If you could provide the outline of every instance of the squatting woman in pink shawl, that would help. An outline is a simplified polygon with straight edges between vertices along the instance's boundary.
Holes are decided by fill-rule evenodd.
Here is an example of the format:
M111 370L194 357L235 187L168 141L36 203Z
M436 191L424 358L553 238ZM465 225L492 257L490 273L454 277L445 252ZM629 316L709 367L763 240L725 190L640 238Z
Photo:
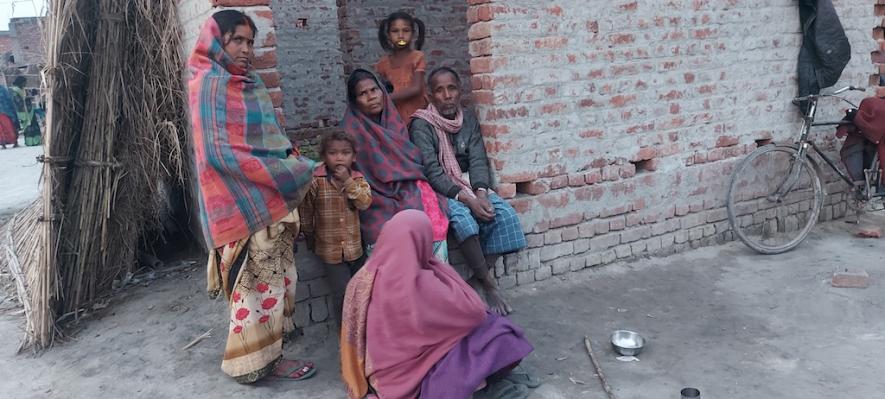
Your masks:
M341 357L343 377L349 399L363 398L371 393L382 399L429 398L467 398L487 384L497 392L493 397L522 398L528 395L528 387L503 376L533 350L520 329L503 316L488 312L482 300L452 267L432 256L432 226L425 213L408 209L397 214L383 226L372 255L365 266L355 275L348 286L344 305L341 338Z
M227 343L221 369L240 383L251 383L270 375L294 379L309 378L315 371L312 363L282 359L283 332L293 329L292 316L297 277L293 257L293 243L298 231L298 215L296 209L309 186L314 166L313 162L299 157L279 125L268 91L258 76L250 70L256 26L251 19L239 11L227 10L216 13L205 24L188 64L191 77L188 84L200 216L206 242L210 250L208 268L208 288L211 297L223 292L230 305L230 319Z

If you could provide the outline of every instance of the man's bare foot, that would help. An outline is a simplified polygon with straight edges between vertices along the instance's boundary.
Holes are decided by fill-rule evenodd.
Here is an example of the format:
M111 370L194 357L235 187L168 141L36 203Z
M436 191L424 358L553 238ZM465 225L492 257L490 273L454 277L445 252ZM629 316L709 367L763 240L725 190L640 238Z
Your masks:
M502 316L505 316L513 312L513 309L500 292L496 287L492 287L486 286L484 290L485 290L486 295L489 306L492 311Z

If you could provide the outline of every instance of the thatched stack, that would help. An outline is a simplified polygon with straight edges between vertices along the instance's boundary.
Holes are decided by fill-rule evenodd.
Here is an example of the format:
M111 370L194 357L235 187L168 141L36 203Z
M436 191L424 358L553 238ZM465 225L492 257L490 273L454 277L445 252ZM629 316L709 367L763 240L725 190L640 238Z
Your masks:
M28 330L23 347L44 348L52 344L57 319L77 316L83 307L109 291L114 280L134 268L140 241L160 228L159 203L166 201L162 187L184 186L187 176L185 114L181 60L179 50L180 37L175 0L51 0L46 25L47 66L44 75L49 101L45 142L43 198L39 216L29 219L29 223L39 223L40 241L38 261L23 269L27 282ZM29 254L17 252L18 258L27 259ZM29 231L25 226L15 231Z

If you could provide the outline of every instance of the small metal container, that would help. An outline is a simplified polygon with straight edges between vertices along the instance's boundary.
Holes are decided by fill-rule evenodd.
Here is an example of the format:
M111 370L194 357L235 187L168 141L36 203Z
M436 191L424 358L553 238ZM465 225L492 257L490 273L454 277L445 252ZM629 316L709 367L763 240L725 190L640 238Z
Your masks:
M611 336L611 342L615 351L621 355L626 356L636 356L641 352L645 344L645 339L639 334L635 332L627 330L616 330Z
M697 388L685 388L681 390L680 395L681 393L681 399L700 399L700 392Z

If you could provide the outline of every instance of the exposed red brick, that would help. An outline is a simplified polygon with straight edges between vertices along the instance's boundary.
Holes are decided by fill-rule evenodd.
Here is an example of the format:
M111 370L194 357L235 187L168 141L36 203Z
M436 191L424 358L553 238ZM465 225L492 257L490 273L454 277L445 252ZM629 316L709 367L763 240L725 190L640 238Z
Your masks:
M276 71L259 71L259 76L264 83L267 88L276 88L280 87L280 74Z
M553 219L550 223L550 228L553 229L566 226L570 226L575 225L583 221L583 213L572 213L567 215Z
M517 172L513 173L504 174L500 175L499 180L506 183L520 183L529 182L534 180L538 178L538 174L535 172Z
M275 32L268 32L265 36L264 40L263 41L260 45L260 47L274 47L277 45Z
M516 184L510 183L499 183L495 189L495 190L500 197L506 199L514 198L516 195Z
M548 193L538 197L538 203L545 208L552 209L556 209L561 208L568 205L569 199L569 195L567 192L557 191L558 192Z
M579 135L582 138L598 138L603 136L603 131L599 130L586 130L580 132Z
M470 41L469 45L469 49L470 55L476 57L490 55L492 54L492 43L490 38L485 38L483 39Z
M638 152L633 156L632 161L638 161L651 159L657 156L657 152L655 148L651 147L643 147L645 148L640 148Z
M602 198L605 193L605 188L601 186L588 187L587 186L576 189L574 192L575 199L579 201L596 201Z
M281 91L277 90L270 90L269 93L270 97L275 108L281 108L283 104L283 94Z
M481 130L483 137L497 137L505 135L510 132L509 126L505 125L485 124L481 124Z
M614 45L632 44L635 40L635 36L632 34L615 34L610 36L610 42Z
M612 106L617 107L622 107L626 105L635 101L636 97L635 95L616 95L611 98L609 102Z
M602 176L600 172L598 171L593 171L595 172L590 172L585 174L584 176L586 184L590 185L595 184L601 181L602 180Z
M278 63L277 55L275 50L271 50L263 53L263 54L255 56L253 62L253 67L258 70L263 69L269 69L277 67Z
M638 8L638 3L637 1L634 1L620 5L617 7L623 11L636 11Z
M583 174L570 174L567 176L568 184L569 186L574 187L578 187L582 186L586 184L585 178Z
M524 214L528 213L536 202L535 197L523 197L521 198L516 198L509 201L510 205L520 214Z
M550 190L555 190L569 186L569 176L565 175L559 175L561 176L556 176L551 179L550 186Z
M491 105L495 104L495 97L493 92L489 90L474 90L472 93L472 102L476 104Z
M478 22L471 25L468 31L468 40L477 40L489 37L491 36L491 22Z
M493 10L491 6L492 5L484 4L468 8L467 19L468 23L475 23L481 21L491 21L493 18Z
M470 65L471 73L476 74L489 73L494 71L495 65L496 60L492 57L480 57L478 58L472 58L470 61Z
M562 112L568 108L565 103L554 103L552 104L547 104L541 107L541 114L557 114Z
M548 192L550 188L549 184L543 181L539 180L535 180L528 182L522 182L516 183L516 188L518 193L522 193L532 195L539 195Z
M738 137L730 136L721 136L717 138L716 147L728 147L737 145L739 143L739 139Z
M536 49L560 49L564 47L568 44L568 37L548 37L541 39L535 40L534 45Z
M865 270L849 270L834 272L831 283L833 287L842 288L867 288L870 283L870 277Z

